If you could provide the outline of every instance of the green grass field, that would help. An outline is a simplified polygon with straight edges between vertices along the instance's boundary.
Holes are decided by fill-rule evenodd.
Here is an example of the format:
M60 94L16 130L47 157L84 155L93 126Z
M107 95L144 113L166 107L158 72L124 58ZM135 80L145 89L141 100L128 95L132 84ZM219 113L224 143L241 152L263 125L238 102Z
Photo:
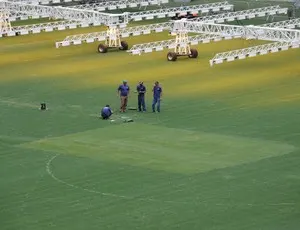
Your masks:
M275 230L300 230L300 128L299 124L300 104L300 49L293 49L288 51L209 67L209 59L219 52L251 46L263 43L259 41L233 40L196 46L199 52L199 59L179 58L177 62L167 62L166 56L167 51L135 56L119 51L111 51L102 55L97 53L97 43L56 49L54 43L63 39L66 35L98 30L102 28L81 29L0 39L0 189L0 230L80 230L84 229L123 230ZM119 104L116 89L123 79L127 79L132 90L141 79L148 88L147 107L151 106L151 87L154 81L160 81L164 90L161 114L129 112L124 116L132 118L134 123L121 123L119 114L114 115L116 122L112 123L96 118L102 106L108 103L117 111ZM166 33L127 38L129 45L158 40L171 39ZM128 106L137 106L136 94L131 94ZM41 102L46 102L49 110L41 112L39 108Z

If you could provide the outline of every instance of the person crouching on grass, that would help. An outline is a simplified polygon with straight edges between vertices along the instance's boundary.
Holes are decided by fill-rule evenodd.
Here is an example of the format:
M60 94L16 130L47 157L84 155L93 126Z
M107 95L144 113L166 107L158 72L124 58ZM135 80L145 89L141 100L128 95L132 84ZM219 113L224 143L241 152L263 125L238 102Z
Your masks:
M113 113L113 112L110 107L111 106L107 105L103 108L102 107L101 113L101 117L103 120L107 120L111 118L110 117Z
M130 88L127 84L127 81L125 80L123 80L123 84L118 87L117 94L118 92L117 96L119 96L121 100L120 112L126 112L127 102L128 104L128 98L130 90Z

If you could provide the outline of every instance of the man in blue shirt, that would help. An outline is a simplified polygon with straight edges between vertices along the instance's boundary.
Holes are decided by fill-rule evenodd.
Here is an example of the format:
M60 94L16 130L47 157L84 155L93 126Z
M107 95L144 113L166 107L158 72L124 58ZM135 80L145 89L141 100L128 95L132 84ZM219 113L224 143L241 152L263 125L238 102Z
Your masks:
M127 82L128 81L124 80L122 85L119 86L117 90L118 96L120 96L121 101L120 112L126 112L127 102L128 104L128 98L130 90L130 88L127 84Z
M106 120L110 118L110 117L113 113L109 105L106 105L103 109L102 107L101 114L102 119Z
M152 111L155 112L155 107L157 103L157 112L160 112L160 102L162 99L162 87L160 86L158 81L155 82L152 92L153 90L153 96Z
M144 86L143 82L139 82L138 86L137 84L138 101L138 111L141 112L143 108L144 113L146 111L145 100L146 87Z

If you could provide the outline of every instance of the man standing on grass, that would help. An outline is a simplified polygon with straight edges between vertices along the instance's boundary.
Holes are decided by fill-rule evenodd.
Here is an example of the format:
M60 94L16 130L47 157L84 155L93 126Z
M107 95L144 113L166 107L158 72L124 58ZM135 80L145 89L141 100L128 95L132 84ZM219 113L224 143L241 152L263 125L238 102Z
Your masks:
M144 82L139 82L138 86L137 84L138 101L138 111L141 112L141 111L146 112L145 99L146 88L143 83Z
M152 92L153 90L153 96L152 111L155 112L155 107L157 103L157 112L160 112L160 103L162 99L162 87L160 86L158 81L155 82Z
M118 87L117 94L118 92L117 96L119 96L121 100L120 112L126 112L127 102L128 104L128 98L130 90L130 88L127 84L127 81L125 80L123 80L123 84Z

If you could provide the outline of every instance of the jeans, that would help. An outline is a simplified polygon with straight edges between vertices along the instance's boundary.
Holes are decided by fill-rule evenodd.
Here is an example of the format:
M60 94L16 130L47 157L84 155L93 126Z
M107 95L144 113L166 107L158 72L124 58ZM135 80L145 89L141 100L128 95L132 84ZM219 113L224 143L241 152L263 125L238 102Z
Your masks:
M140 111L144 110L142 111L146 111L145 100L145 95L144 94L140 94L139 96L138 94L138 110Z
M155 112L155 107L157 103L157 111L160 112L160 98L156 97L153 98L152 107L152 111Z

